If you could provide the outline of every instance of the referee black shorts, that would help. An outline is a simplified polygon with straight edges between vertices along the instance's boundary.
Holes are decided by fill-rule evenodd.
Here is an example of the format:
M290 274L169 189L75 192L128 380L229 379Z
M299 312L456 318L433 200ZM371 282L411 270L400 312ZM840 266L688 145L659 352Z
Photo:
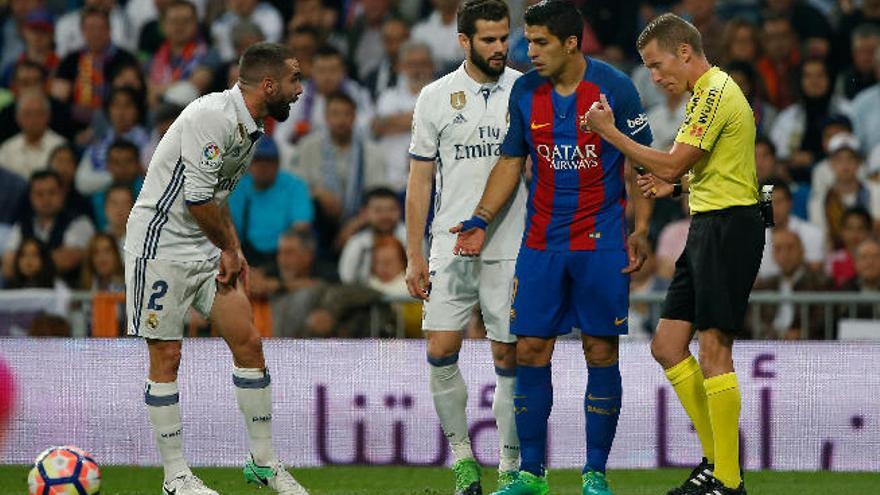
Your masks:
M667 293L661 318L691 322L696 330L715 328L735 335L742 329L749 296L761 263L765 239L765 229L758 205L732 207L721 210L695 214L691 223L684 251L676 262L674 276Z

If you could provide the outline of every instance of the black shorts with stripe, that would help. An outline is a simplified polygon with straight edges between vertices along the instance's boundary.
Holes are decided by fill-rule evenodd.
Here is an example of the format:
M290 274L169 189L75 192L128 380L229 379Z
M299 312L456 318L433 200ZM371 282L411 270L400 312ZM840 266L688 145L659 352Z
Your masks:
M715 328L736 335L743 327L749 296L761 263L765 239L765 229L758 205L732 207L721 210L695 214L691 223L684 251L676 262L674 276L667 293L661 318L691 322L696 330Z

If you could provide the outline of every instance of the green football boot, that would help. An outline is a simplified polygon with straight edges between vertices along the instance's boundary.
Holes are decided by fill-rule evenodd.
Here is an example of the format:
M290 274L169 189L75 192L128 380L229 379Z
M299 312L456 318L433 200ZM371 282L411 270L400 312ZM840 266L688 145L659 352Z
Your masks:
M606 474L596 471L590 470L582 476L583 483L582 490L582 495L613 495L613 492L609 489L605 475Z
M455 495L482 495L482 489L480 481L481 469L477 462L473 459L463 459L456 462L452 467L455 478Z
M516 480L519 473L515 470L510 471L499 471L498 474L497 484L498 490L505 488Z
M549 494L549 486L546 477L540 477L525 471L520 471L513 482L493 493L492 495L545 495Z

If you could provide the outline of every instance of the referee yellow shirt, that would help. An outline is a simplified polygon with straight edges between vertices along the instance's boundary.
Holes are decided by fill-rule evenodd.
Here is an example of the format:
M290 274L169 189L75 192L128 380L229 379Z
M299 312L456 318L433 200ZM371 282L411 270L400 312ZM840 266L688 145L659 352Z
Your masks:
M708 151L689 171L689 206L692 214L723 209L734 206L755 204L758 199L755 153L756 126L752 110L741 90L728 74L714 66L697 80L693 94L686 107L686 117L677 134L676 141Z

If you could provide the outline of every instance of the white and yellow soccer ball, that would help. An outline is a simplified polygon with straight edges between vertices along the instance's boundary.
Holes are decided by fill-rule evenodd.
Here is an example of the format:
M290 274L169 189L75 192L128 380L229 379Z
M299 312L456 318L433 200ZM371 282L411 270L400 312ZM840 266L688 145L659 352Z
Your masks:
M90 454L74 446L62 446L49 448L41 453L36 459L28 477L29 495L99 495L101 478L99 467Z

